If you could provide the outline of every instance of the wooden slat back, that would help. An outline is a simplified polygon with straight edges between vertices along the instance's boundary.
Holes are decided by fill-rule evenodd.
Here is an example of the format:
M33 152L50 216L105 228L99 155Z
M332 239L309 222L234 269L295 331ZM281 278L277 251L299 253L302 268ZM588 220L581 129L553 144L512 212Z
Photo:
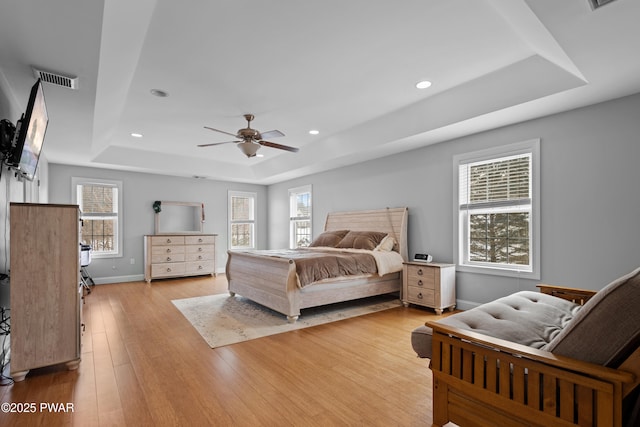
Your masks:
M518 416L530 421L532 425L576 425L603 426L620 425L622 413L615 413L620 406L614 403L622 399L622 386L547 365L536 361L483 347L434 331L432 342L434 351L431 367L439 381L447 381L467 390L474 389L473 397L497 407L511 407L516 404Z

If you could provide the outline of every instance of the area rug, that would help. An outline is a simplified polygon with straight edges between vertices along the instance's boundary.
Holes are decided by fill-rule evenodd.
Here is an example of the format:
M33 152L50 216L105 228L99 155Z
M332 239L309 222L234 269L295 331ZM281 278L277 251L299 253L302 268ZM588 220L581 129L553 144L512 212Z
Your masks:
M207 296L173 300L171 301L201 335L211 348L219 347L267 336L337 321L393 308L401 305L399 299L390 295L371 297L363 299L311 308L303 309L300 317L296 323L288 323L284 315L237 295L232 297L228 294L217 294Z

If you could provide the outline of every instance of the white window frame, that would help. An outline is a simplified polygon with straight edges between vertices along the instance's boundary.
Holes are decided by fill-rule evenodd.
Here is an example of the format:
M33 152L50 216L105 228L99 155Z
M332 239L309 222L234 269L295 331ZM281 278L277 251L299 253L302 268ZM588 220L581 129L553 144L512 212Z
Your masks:
M454 250L453 257L459 271L540 280L540 139L536 138L518 143L457 155L453 159L453 171L454 195L453 199L454 227ZM514 205L507 207L492 207L492 212L503 211L507 209L511 212L518 210L530 212L529 234L530 266L521 266L510 264L505 264L474 262L469 261L468 211L461 209L460 199L460 166L467 164L525 154L530 152L531 158L531 206L518 207Z
M90 218L82 213L82 201L78 201L78 186L83 185L92 185L110 187L116 187L118 193L116 210L117 230L117 234L115 241L117 246L114 251L106 252L101 252L94 249L91 254L92 258L117 258L123 256L123 235L124 231L123 222L123 182L118 180L99 179L95 178L72 177L72 203L79 205L81 212L81 219Z
M257 193L252 192L230 191L228 193L228 249L256 249L257 223ZM251 198L253 201L251 219L247 220L233 220L232 213L232 199L235 197ZM249 223L252 225L251 242L250 246L232 246L232 226L238 223Z
M298 187L288 190L289 198L290 228L290 248L293 249L299 247L305 247L303 246L298 246L296 240L295 232L296 228L296 223L299 221L308 221L310 230L309 238L311 241L313 228L312 217L312 189L311 185L307 185ZM297 216L297 204L296 202L298 195L309 193L310 212L308 216Z

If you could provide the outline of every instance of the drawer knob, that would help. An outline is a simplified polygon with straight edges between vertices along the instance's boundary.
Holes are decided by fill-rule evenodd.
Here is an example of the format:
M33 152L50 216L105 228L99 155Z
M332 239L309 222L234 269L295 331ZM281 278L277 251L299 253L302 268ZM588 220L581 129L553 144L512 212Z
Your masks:
M167 268L166 270L167 272L171 272L172 271L171 268Z
M198 257L198 260L202 260L203 258L200 254Z
M418 299L423 299L423 294L421 293L420 292L417 296Z
M419 276L423 275L423 271L422 268L419 268L417 271L417 275L421 275Z
M169 248L167 248L166 251L166 253L171 253L171 249Z
M198 242L202 243L200 242L203 242L203 240L204 239L200 238L199 237Z
M198 249L199 252L202 252L203 250L202 246L201 248L200 246Z
M202 270L203 268L202 264L201 266L200 264L198 267L199 270Z
M166 260L168 262L172 261L171 260L171 257L167 257Z
M171 239L169 237L166 241L166 243L171 243Z
M417 284L419 285L417 286L423 286L423 282L422 280L418 280Z

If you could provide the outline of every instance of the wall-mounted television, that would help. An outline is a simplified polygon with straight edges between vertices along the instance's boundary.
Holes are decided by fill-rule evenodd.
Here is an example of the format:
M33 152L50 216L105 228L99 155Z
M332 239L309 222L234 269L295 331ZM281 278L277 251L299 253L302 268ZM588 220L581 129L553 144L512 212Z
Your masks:
M17 124L10 155L7 163L14 168L24 177L29 180L33 180L35 175L44 140L48 122L48 116L41 79L38 79L31 89L30 95L26 110Z

